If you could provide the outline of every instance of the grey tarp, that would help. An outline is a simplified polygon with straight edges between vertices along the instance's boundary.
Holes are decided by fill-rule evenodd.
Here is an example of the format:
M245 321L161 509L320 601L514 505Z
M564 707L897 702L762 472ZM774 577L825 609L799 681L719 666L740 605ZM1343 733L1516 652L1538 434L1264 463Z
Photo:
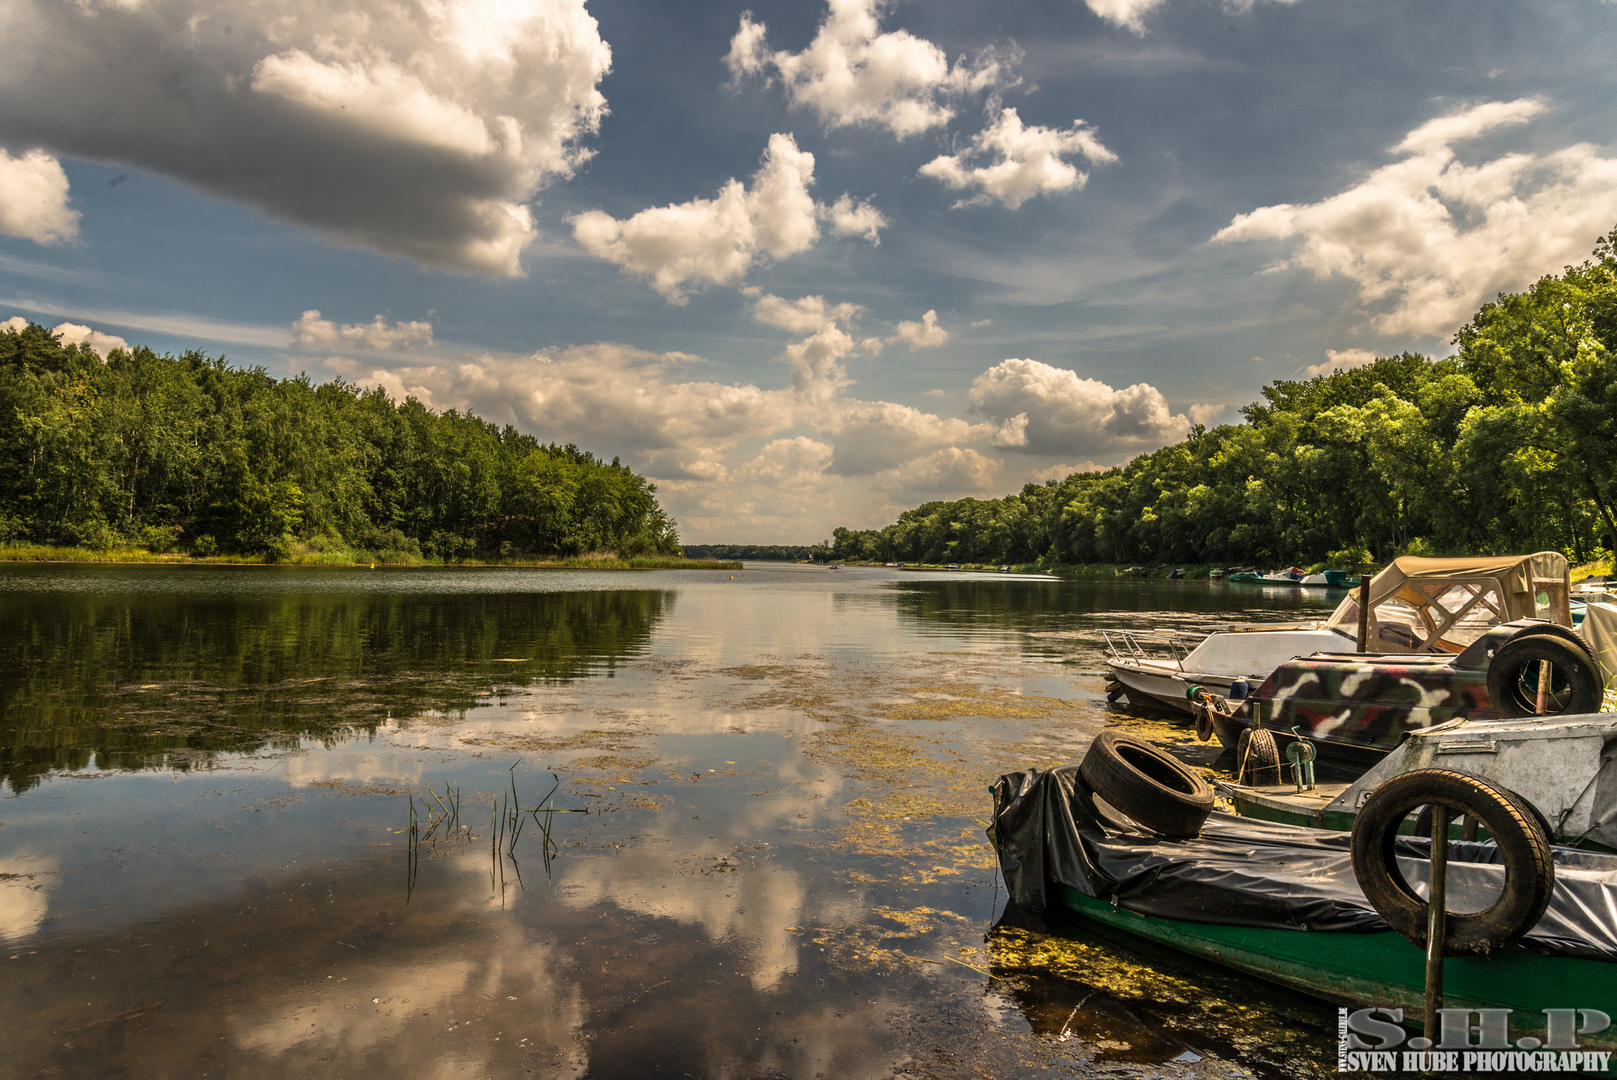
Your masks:
M1584 617L1577 631L1593 652L1599 665L1602 684L1607 689L1617 688L1617 604L1605 602L1590 602L1586 604Z
M1198 838L1182 840L1156 836L1110 814L1085 789L1073 765L1046 771L1006 774L994 784L993 834L1011 900L1037 912L1051 905L1051 884L1059 884L1133 912L1190 922L1330 932L1376 932L1390 929L1365 898L1352 871L1349 833L1264 822L1221 813L1211 815ZM1522 944L1539 953L1617 960L1617 857L1556 848L1557 879L1550 910ZM1480 910L1500 888L1502 873L1493 844L1451 843L1449 885L1452 910ZM1423 861L1401 864L1412 885L1423 884L1428 841L1401 839L1400 854Z

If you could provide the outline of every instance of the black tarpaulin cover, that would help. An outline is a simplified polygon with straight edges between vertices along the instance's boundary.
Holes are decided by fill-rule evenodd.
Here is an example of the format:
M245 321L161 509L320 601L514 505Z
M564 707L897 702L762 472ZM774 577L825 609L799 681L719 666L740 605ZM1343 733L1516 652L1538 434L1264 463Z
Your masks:
M1055 883L1137 913L1192 922L1313 931L1376 932L1390 929L1365 898L1352 870L1349 833L1270 823L1222 813L1212 814L1197 839L1168 839L1143 830L1093 798L1072 765L1051 770L1004 774L994 785L993 835L1010 896L1015 903L1038 912L1046 909ZM1521 944L1540 953L1617 960L1617 857L1556 848L1556 888L1549 911ZM1451 910L1482 910L1501 889L1502 873L1494 844L1451 843L1448 885ZM1400 841L1401 867L1412 886L1423 889L1429 842L1408 838Z

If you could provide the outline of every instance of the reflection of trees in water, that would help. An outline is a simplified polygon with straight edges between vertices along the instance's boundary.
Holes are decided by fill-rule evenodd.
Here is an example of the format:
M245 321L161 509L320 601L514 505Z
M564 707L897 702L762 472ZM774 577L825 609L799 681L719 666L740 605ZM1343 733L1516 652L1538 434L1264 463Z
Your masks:
M212 753L294 745L300 736L333 736L373 729L391 714L467 710L503 687L573 679L607 671L642 652L655 626L673 608L673 591L625 590L520 594L310 593L206 599L170 594L12 593L0 625L0 777L18 791L30 787L41 773L95 763L102 768L183 767Z
M899 581L892 588L899 614L927 627L947 629L951 632L989 629L1007 632L1033 632L1066 629L1089 629L1117 623L1120 613L1159 614L1178 612L1195 614L1199 619L1286 618L1313 619L1326 615L1340 594L1292 589L1282 592L1203 582L1121 578L1092 578L1028 581L966 578Z

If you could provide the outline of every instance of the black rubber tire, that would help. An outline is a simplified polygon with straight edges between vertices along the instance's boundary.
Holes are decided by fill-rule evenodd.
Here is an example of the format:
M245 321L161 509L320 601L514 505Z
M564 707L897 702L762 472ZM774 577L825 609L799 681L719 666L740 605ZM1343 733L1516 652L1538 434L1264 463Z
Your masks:
M1537 822L1552 846L1557 842L1556 831L1542 811L1535 804L1511 791L1501 788L1500 791L1517 799L1524 812L1533 817ZM1429 805L1422 808L1416 816L1413 828L1413 835L1419 837L1429 837L1431 829L1432 809ZM1454 821L1461 820L1457 816Z
M1553 665L1550 692L1563 685L1568 695L1559 709L1553 701L1547 701L1548 715L1567 715L1599 712L1602 700L1602 686L1587 650L1557 636L1543 633L1530 633L1515 637L1500 648L1488 666L1487 687L1491 702L1499 716L1507 718L1536 716L1536 694L1530 692L1523 680L1527 676L1536 684L1538 662L1547 660Z
M1212 739L1214 732L1214 722L1210 705L1198 705L1195 711L1195 731L1198 741L1206 743Z
M1447 770L1425 769L1395 776L1375 790L1360 811L1351 836L1352 865L1359 884L1369 902L1393 929L1421 948L1426 947L1427 903L1414 892L1397 866L1398 825L1418 806L1442 805L1482 822L1498 845L1505 870L1505 885L1497 901L1479 913L1448 913L1445 955L1486 953L1510 943L1533 928L1547 909L1555 886L1550 839L1525 799L1484 779Z
M1108 730L1095 737L1079 766L1080 777L1095 794L1145 828L1167 837L1196 837L1213 808L1213 790L1205 779L1177 760L1143 739Z
M1241 733L1236 750L1238 775L1242 783L1255 786L1279 784L1283 783L1278 748L1271 731L1261 728L1248 728Z

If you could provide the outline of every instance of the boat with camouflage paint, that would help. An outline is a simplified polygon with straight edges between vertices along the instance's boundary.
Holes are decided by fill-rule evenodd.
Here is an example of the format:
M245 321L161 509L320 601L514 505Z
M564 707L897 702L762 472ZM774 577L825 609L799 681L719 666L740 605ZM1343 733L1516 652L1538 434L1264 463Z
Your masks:
M1543 551L1532 555L1453 559L1399 557L1371 581L1366 651L1373 654L1424 654L1441 659L1459 654L1494 626L1526 618L1540 619L1565 627L1571 627L1570 569L1564 554ZM1327 619L1311 624L1218 630L1199 638L1174 631L1101 630L1107 648L1108 696L1113 702L1126 695L1131 705L1164 707L1187 714L1193 713L1187 692L1193 684L1227 697L1239 681L1256 687L1284 662L1318 653L1346 653L1358 650L1359 603L1357 591L1346 596Z
M1411 733L1459 720L1531 719L1599 712L1602 702L1601 664L1588 644L1567 628L1542 620L1518 620L1490 629L1459 654L1375 656L1352 653L1325 653L1287 661L1276 668L1249 699L1233 708L1209 708L1212 733L1233 750L1244 727L1263 727L1280 739L1305 737L1333 756L1375 761L1394 749Z

